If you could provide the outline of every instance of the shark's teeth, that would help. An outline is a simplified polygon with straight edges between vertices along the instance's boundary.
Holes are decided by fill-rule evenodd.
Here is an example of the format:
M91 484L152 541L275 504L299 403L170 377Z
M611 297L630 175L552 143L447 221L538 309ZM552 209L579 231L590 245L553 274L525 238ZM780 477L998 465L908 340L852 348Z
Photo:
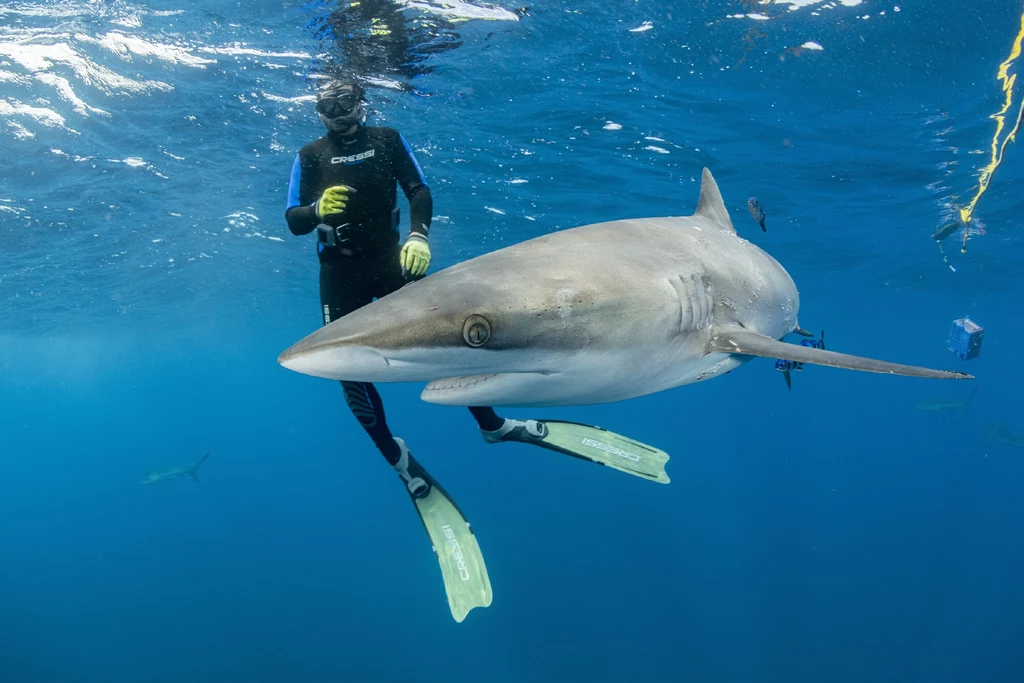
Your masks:
M429 382L425 389L427 391L444 391L461 389L475 385L488 380L496 376L496 374L485 374L436 380Z

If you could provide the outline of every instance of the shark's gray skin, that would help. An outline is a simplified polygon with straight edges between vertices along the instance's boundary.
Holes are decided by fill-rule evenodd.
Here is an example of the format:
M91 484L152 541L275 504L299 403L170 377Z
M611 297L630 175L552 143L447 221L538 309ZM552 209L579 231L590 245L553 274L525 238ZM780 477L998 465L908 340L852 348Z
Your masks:
M985 424L984 431L987 437L999 443L1013 446L1020 449L1024 449L1024 438L1018 436L1011 433L1006 426L1005 421L995 424Z
M976 386L966 398L956 401L939 398L932 398L924 400L915 404L914 409L923 412L936 412L954 409L962 409L966 415L968 412L969 405L977 392Z
M559 231L476 257L424 278L332 322L283 351L278 360L285 367L304 374L338 380L378 382L429 382L420 397L430 403L464 406L562 406L607 403L638 397L721 376L757 356L881 373L959 380L969 375L884 362L777 341L798 328L799 293L791 277L773 257L737 235L712 174L704 168L698 207L692 216L619 220Z
M191 465L184 467L177 467L161 470L153 469L141 483L149 485L158 483L179 477L185 477L193 480L194 482L200 483L196 472L210 454L206 453Z

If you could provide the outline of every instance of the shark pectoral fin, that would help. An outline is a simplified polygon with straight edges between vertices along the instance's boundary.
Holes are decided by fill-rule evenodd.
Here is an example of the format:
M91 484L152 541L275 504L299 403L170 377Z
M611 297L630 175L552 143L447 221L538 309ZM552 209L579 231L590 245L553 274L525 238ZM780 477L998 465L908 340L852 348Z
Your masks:
M728 326L716 329L713 334L708 346L708 351L789 360L799 362L869 372L938 379L975 379L972 375L957 372L938 370L894 363L814 348L785 343L739 327Z

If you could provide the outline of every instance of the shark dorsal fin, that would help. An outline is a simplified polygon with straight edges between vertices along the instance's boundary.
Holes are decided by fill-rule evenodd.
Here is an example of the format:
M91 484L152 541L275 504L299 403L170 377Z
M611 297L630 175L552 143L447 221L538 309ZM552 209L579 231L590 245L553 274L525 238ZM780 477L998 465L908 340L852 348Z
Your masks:
M708 168L704 167L702 174L700 193L697 209L693 215L703 217L718 224L729 232L736 233L728 212L717 184Z

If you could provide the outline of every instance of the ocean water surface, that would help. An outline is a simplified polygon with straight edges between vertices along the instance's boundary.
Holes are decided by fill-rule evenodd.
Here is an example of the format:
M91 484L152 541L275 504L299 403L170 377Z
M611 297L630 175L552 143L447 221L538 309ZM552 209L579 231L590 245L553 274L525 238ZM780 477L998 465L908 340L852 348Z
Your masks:
M1024 681L1024 424L1021 397L1022 152L1012 141L974 210L965 253L963 224L942 241L931 238L974 198L997 131L994 115L1010 100L1000 141L1014 125L1024 90L997 75L1016 76L1023 4L1007 0L829 0L494 4L405 0L352 2L4 1L0 11L0 683L240 681L651 681ZM825 334L831 350L975 374L976 382L939 382L807 366L788 388L770 360L756 359L724 378L616 404L542 410L502 409L508 416L561 418L601 425L668 451L671 485L661 486L521 444L486 445L466 411L423 403L418 385L380 385L390 424L466 512L486 558L495 600L457 624L450 616L435 556L404 490L350 413L336 383L297 375L278 366L276 354L320 325L315 244L289 234L283 216L295 151L324 132L313 108L317 82L338 72L367 80L371 124L398 127L412 146L434 193L431 271L552 231L613 219L693 213L703 166L713 171L739 233L780 260L800 288L802 327ZM963 362L946 348L952 321L966 315L986 328L981 357ZM186 465L208 451L199 486L181 478L148 488L139 482L152 468ZM978 387L967 409L916 410L925 400L962 400ZM746 213L750 195L767 209L766 233Z

